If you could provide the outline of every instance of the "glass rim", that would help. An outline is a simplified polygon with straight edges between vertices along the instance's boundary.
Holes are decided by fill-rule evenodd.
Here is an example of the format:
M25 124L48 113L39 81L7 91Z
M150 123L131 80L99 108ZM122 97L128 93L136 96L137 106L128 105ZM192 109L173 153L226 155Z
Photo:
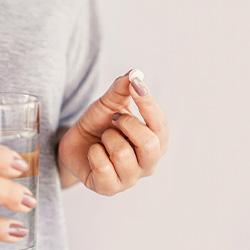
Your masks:
M6 98L8 96L13 96L26 97L30 98L26 101L24 102L19 102L15 101L11 102L5 104L0 102L0 107L3 106L15 106L15 105L19 106L31 104L40 104L40 98L36 95L31 94L26 92L14 92L4 91L0 91L0 99L1 97L1 96L5 96L6 94Z

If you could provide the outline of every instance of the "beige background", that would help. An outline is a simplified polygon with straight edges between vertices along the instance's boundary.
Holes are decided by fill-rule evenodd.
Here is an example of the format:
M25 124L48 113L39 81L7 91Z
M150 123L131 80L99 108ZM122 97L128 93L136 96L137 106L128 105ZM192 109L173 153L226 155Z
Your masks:
M144 70L150 87L168 114L169 123L171 128L171 143L169 153L160 163L158 172L151 178L144 179L133 189L112 198L102 197L88 191L81 185L65 192L64 197L71 250L239 250L250 250L250 160L250 141L249 88L250 72L249 68L250 48L250 0L156 0L152 1L140 0L99 0L104 36L104 44L102 68L102 83L99 92L103 91L116 75L122 74L132 67L138 67Z

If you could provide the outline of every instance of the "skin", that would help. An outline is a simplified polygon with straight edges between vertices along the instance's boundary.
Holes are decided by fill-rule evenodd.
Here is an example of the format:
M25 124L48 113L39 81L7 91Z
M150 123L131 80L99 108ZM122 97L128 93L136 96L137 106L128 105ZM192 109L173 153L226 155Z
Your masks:
M88 188L100 194L108 196L112 196L133 186L140 178L151 175L154 171L158 161L162 155L166 152L168 137L168 132L163 112L146 87L147 94L143 96L138 95L128 78L128 73L124 76L117 78L107 92L92 104L72 128L61 130L62 134L58 149L58 164L62 185L64 187L68 187L80 180ZM21 175L22 171L13 168L13 163L16 158L21 159L20 155L8 148L0 145L0 205L1 205L13 211L26 213L32 210L37 205L33 197L32 206L23 205L23 201L24 195L32 197L31 193L27 188L10 180ZM29 233L25 228L21 230L22 237L13 236L9 232L14 232L10 225L17 225L21 228L23 223L6 218L0 217L0 242L16 242L20 240ZM130 106L131 100L133 100L137 106L143 119L143 122L131 113ZM115 115L116 120L111 118Z
M147 94L143 96L139 96L128 79L128 73L124 76L117 78L107 92L90 106L80 119L63 137L60 143L59 150L59 165L64 186L68 186L75 181L70 175L70 173L82 182L90 189L100 194L110 196L129 188L132 186L142 177L151 175L154 171L157 163L161 156L166 152L168 137L168 131L163 112L151 94L146 86ZM133 100L137 106L144 121L140 121L137 117L133 115L130 109L131 100ZM117 121L112 121L112 116L118 112L121 114Z
M31 211L35 207L36 203L34 199L31 192L25 187L19 184L12 181L11 179L22 175L22 171L17 170L13 168L13 164L16 164L15 159L21 159L21 156L7 147L0 145L0 157L1 155L0 162L0 205L5 207L15 212L20 212L27 213ZM19 241L21 238L9 234L11 225L18 225L20 228L23 224L22 223L11 219L0 217L0 241L12 243ZM23 200L27 195L31 197L33 204L31 207L29 207L23 204ZM28 231L26 229L22 229L23 234L27 235Z

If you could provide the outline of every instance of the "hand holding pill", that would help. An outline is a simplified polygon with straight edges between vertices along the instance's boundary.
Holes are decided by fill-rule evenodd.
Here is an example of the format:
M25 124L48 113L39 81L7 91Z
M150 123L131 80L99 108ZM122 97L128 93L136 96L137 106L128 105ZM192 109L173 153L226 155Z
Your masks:
M68 131L61 141L59 149L60 159L61 163L66 167L86 185L90 189L98 193L105 195L113 195L126 189L134 185L141 177L151 175L154 171L156 165L161 156L166 152L168 137L168 131L163 112L151 94L144 81L144 74L138 70L131 70L130 72L116 79L112 85L105 94L92 104L82 116L80 120ZM130 109L131 98L136 104L144 122L140 120L134 115Z

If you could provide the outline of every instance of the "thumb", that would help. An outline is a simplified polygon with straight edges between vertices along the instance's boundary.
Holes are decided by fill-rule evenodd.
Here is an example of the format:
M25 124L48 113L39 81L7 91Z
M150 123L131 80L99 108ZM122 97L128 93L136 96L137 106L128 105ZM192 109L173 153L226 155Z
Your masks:
M128 74L117 78L104 95L94 102L86 111L83 115L80 120L80 124L82 128L90 134L99 137L109 127L113 126L111 122L113 114L117 112L127 113L129 104L131 98L129 88L130 83L129 81Z
M107 91L100 99L103 105L104 105L113 112L114 111L119 111L128 106L130 101L130 93L129 89L130 81L129 83L128 73L125 75L117 78L111 86Z

